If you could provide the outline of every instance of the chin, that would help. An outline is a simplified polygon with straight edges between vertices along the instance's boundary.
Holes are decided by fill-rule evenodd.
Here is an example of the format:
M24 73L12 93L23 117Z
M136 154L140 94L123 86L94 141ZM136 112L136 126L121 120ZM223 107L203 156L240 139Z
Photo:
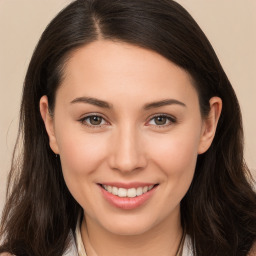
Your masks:
M151 220L145 218L141 218L134 216L131 217L133 218L126 218L128 217L122 218L114 218L110 223L109 221L104 223L104 225L102 222L102 225L107 231L116 235L130 236L139 235L143 234L150 230L154 228L155 224L155 222L152 218Z
M150 228L146 227L142 227L140 226L137 225L133 226L128 226L130 227L117 226L113 227L108 231L116 235L127 236L132 236L141 235L147 232Z

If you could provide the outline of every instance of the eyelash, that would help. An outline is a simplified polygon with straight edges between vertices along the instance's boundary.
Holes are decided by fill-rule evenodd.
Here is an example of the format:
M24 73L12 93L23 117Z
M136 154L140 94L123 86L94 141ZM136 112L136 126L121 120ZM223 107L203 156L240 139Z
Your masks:
M156 124L152 126L156 126L158 128L164 128L176 123L177 122L176 118L175 118L172 116L165 114L157 114L151 117L150 118L148 123L158 117L165 118L166 118L168 122L167 124L159 125Z
M105 118L98 114L91 114L89 115L84 117L79 120L79 122L83 125L87 126L91 128L100 128L106 124L108 124L108 123L105 119ZM148 123L153 120L158 117L165 118L167 119L169 123L168 124L158 125L157 124L153 125L159 128L164 128L171 125L176 123L177 121L175 117L165 114L159 114L152 116L147 123ZM103 120L100 121L104 120L105 123L101 125L96 125L88 124L87 119L91 118L94 117L99 117ZM149 126L148 124L146 125Z
M79 122L83 125L88 126L90 128L100 128L104 125L106 124L101 125L97 125L87 124L89 123L85 121L88 119L94 117L99 117L107 123L108 123L105 119L105 118L98 114L91 114L89 115L84 117L79 120Z

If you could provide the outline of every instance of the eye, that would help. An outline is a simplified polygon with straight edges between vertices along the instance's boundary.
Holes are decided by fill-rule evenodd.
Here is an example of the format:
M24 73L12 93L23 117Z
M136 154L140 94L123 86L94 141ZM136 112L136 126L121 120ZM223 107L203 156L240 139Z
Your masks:
M93 127L93 126L98 127L102 126L103 125L107 124L107 123L104 118L98 115L92 115L84 117L83 118L79 120L82 124Z
M150 119L151 120L147 123L150 125L163 126L167 126L173 123L176 123L176 119L174 117L162 114L161 115L157 115Z

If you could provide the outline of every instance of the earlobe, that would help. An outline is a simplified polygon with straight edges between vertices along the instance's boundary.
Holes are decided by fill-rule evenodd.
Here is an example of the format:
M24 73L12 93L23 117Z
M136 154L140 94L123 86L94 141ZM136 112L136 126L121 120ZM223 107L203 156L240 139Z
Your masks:
M46 130L49 138L49 144L52 150L55 154L58 154L59 152L58 146L55 134L53 117L50 113L49 110L48 99L46 95L45 95L41 97L40 102L40 112L45 125Z
M200 154L204 153L208 150L211 145L214 138L217 127L218 122L221 114L222 106L222 102L221 98L217 97L212 97L209 102L210 106L210 110L208 115L209 116L204 119L203 124L200 142L198 150L198 154Z

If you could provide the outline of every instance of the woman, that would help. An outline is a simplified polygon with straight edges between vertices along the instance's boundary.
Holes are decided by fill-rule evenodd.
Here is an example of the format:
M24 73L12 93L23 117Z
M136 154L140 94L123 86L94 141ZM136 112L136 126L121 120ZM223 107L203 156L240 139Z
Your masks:
M21 109L20 128L20 140L23 144L23 152L18 162L13 161L9 182L9 196L4 210L0 233L2 241L0 252L17 255L34 255L169 255L255 255L256 225L256 195L252 188L252 179L243 160L243 135L239 105L234 92L208 40L190 15L176 2L169 0L138 0L134 1L114 0L103 1L95 0L78 0L69 5L51 22L42 35L31 60L25 80Z

